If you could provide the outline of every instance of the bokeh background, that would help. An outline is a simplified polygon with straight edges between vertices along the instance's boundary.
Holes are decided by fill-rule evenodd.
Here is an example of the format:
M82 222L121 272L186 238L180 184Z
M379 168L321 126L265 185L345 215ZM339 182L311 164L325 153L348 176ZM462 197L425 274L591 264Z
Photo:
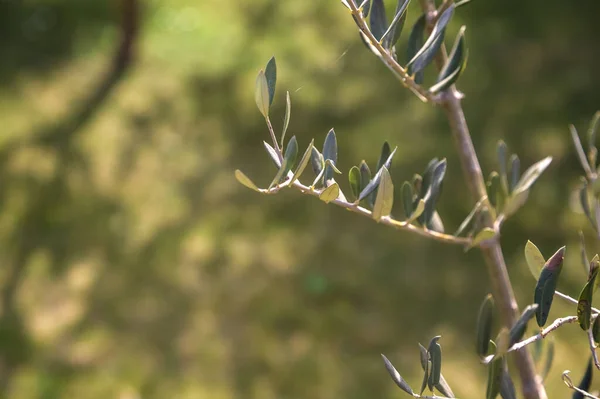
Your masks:
M274 54L280 71L272 117L277 130L282 126L285 89L293 95L290 131L304 148L314 136L319 147L330 127L336 127L343 171L365 159L374 166L384 139L399 147L391 173L398 184L422 171L432 157L448 157L449 167L439 210L448 230L453 231L472 207L442 112L414 99L362 45L350 17L339 1L247 0L0 0L0 398L212 398L357 399L402 397L384 370L379 354L385 353L413 386L421 384L417 345L440 333L444 356L443 372L459 398L483 397L486 373L474 354L474 327L479 304L490 288L480 254L395 231L290 190L265 198L236 183L232 172L240 167L259 184L267 184L275 171L260 142L269 136L253 100L254 76ZM547 257L563 244L569 246L560 289L576 297L585 279L578 255L577 231L587 231L589 253L600 250L583 218L570 204L580 171L566 126L572 122L583 132L600 103L599 1L476 0L457 11L449 37L463 24L468 25L469 64L459 86L466 95L464 109L486 174L495 167L495 143L502 138L527 166L549 154L556 160L535 186L527 205L507 223L502 238L509 269L522 307L532 301L534 283L523 260L525 240L532 239ZM575 381L581 377L588 357L586 337L574 324L555 333L556 359L547 380L551 398L571 397L559 378L563 369L572 369ZM575 307L558 301L550 317L575 313ZM419 15L417 3L410 6L408 25Z

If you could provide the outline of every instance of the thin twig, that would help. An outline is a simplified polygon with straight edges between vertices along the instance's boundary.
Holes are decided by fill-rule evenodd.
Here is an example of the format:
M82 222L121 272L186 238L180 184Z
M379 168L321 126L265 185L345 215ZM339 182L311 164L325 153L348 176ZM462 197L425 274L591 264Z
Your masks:
M599 368L600 370L600 362L597 354L595 341L593 335L593 331L591 327L587 330L587 332L589 345L593 360L594 364L598 370Z
M548 334L562 326L562 325L572 323L577 321L577 316L567 316L569 317L557 318L554 322L544 329L539 333L533 336L515 344L509 348L508 352L516 351L528 345L545 338Z
M578 304L578 300L574 299L574 298L562 293L558 291L555 291L555 295L572 303L577 305ZM591 309L593 313L598 314L600 314L600 310L596 308L592 307Z

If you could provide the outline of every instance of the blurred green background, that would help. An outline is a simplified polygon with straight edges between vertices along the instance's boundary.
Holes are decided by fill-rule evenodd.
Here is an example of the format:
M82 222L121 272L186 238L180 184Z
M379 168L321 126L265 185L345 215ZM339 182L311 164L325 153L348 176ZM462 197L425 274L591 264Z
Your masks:
M448 230L454 230L474 204L467 192L442 112L418 101L362 46L351 17L339 1L247 0L0 0L0 385L1 398L215 398L353 399L402 397L384 370L379 354L384 352L414 387L421 381L417 344L441 333L445 375L459 398L483 397L486 373L474 354L474 327L479 304L490 288L480 254L395 231L292 191L265 198L237 184L232 173L238 167L264 186L275 172L260 143L269 136L252 97L256 73L274 53L277 58L280 79L272 113L276 130L282 126L285 89L292 93L291 131L304 149L313 136L319 147L330 127L336 127L343 171L365 159L374 166L384 139L399 147L391 173L398 183L423 170L431 157L448 157L449 167L439 210ZM556 160L535 186L527 205L506 224L502 239L509 268L522 307L532 301L534 284L521 255L527 238L536 242L546 257L567 243L566 265L559 289L576 297L585 279L578 255L577 230L588 231L588 252L599 250L583 217L569 206L580 171L568 133L567 123L573 123L583 132L600 103L599 1L476 0L457 11L449 36L465 23L471 58L458 87L466 94L465 111L486 176L495 168L495 143L502 138L527 166L549 154ZM570 397L559 376L569 368L578 381L588 358L586 338L577 325L568 325L552 336L558 353L547 381L551 397ZM575 307L558 301L550 317L575 313ZM409 8L409 25L420 15L416 3Z

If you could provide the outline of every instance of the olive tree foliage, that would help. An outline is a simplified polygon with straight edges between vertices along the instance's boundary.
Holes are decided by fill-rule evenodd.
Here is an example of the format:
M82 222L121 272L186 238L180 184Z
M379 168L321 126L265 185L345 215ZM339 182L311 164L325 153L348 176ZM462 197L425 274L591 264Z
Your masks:
M589 392L593 368L600 369L596 348L600 338L600 311L592 306L593 295L599 283L600 259L598 253L589 260L581 233L581 262L586 276L577 299L556 290L566 250L564 246L547 259L531 241L526 242L524 257L536 282L532 287L532 301L522 312L518 310L498 239L504 223L524 205L534 184L552 162L549 156L523 170L518 154L509 154L507 145L501 141L497 147L497 168L484 179L469 133L461 105L463 94L455 88L467 65L466 26L460 28L449 53L445 49L445 32L455 13L470 0L443 0L439 5L431 0L420 0L421 14L412 27L405 43L400 41L410 0L398 0L392 17L388 18L383 0L342 0L342 4L355 22L360 38L371 53L381 60L398 80L420 100L444 110L456 143L467 186L473 195L474 205L471 211L453 232L449 232L437 210L448 165L445 159L434 158L409 181L402 182L400 190L395 190L390 170L396 150L387 142L383 143L378 162L370 165L364 161L343 172L338 169L338 141L333 127L327 134L323 146L317 147L313 139L306 149L300 149L296 137L286 138L291 112L291 99L288 91L282 130L276 133L270 120L270 109L274 100L277 77L276 59L272 57L256 77L255 94L256 104L266 123L270 141L263 141L264 148L277 170L269 185L261 189L239 169L235 171L236 178L243 185L261 194L275 194L284 189L291 189L372 219L378 223L450 244L460 245L467 250L479 247L486 261L493 290L484 300L477 315L475 352L488 372L486 398L517 398L516 390L508 370L507 356L514 353L524 398L547 398L543 383L552 364L554 347L543 339L565 324L578 323L589 346L586 372L577 384L573 382L567 369L562 375L564 383L573 390L573 398L598 398ZM600 240L600 181L596 138L600 117L599 111L591 121L584 144L574 126L569 126L573 142L585 174L581 179L579 197L582 209ZM384 365L396 385L408 395L420 398L455 397L449 383L442 375L441 336L436 336L425 346L419 345L423 379L418 389L404 380L387 357L382 355ZM573 314L550 321L548 317L555 296L573 303ZM437 67L438 73L434 81L424 80L424 70ZM392 211L395 203L401 203L402 215ZM499 317L502 322L498 331L494 331L494 319ZM527 329L533 318L538 328ZM314 172L310 178L305 175L310 168Z

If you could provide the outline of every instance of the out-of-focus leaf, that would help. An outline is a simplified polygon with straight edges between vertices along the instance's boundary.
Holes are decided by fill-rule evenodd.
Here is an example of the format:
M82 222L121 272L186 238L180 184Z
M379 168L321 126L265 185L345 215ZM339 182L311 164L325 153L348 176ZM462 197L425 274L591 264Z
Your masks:
M588 279L591 279L593 274L596 269L600 267L600 259L598 254L596 254L592 259L589 264ZM600 281L600 279L596 279L596 289Z
M402 186L402 199L404 212L407 219L410 218L413 212L413 191L412 186L409 182L405 181Z
M431 366L431 361L427 360L424 370L424 374L422 383L419 396L421 396L427 385L429 378ZM429 359L429 354L427 354L427 355Z
M235 171L235 176L238 181L239 182L243 185L255 191L260 192L260 190L252 180L245 175L242 171L238 170Z
M596 343L600 343L600 317L597 316L594 321L593 325L592 326L592 333L594 340Z
M495 232L492 228L487 227L483 229L474 237L469 247L469 249L479 245L485 241L489 240L495 237L496 233Z
M510 330L510 334L509 347L520 341L524 334L526 330L527 325L530 319L534 317L538 306L537 304L533 304L526 307L517 321Z
M319 196L320 199L326 203L328 203L337 199L339 195L339 187L337 183L334 183L329 186L323 190Z
M360 165L359 170L360 168L360 188L359 193L360 193L364 190L371 180L371 172L366 162L363 160Z
M425 208L425 201L421 199L417 203L415 208L413 211L412 216L407 219L406 220L407 223L411 223L418 219L423 212Z
M462 26L458 34L453 47L444 66L440 72L437 79L436 84L429 89L430 92L435 93L446 90L457 81L461 73L465 69L468 57L468 50L466 47L464 34L466 27Z
M437 211L434 211L434 213L428 226L426 227L430 230L440 233L444 233L445 231L444 225L442 220L441 217Z
M265 68L265 72L264 72L266 79L268 87L269 98L269 106L272 105L275 93L276 84L277 76L277 71L275 57L272 57L268 62Z
M337 164L337 153L338 153L336 136L333 127L328 133L325 139L322 154L325 161L330 160L332 161L334 165ZM334 170L330 165L325 165L324 180L326 182L333 178Z
M262 115L267 118L269 114L269 105L270 107L269 98L269 89L264 70L260 70L257 77L255 85L255 101L258 108Z
M589 275L590 269L590 263L587 256L586 251L585 243L585 239L584 235L582 231L579 231L579 235L581 247L581 259L586 275Z
M506 327L502 327L497 335L495 340L496 348L496 352L495 356L504 356L507 352L509 348L510 338L510 332Z
M589 202L587 186L587 180L581 178L583 185L580 190L579 194L580 202L582 209L584 213L594 228L596 229L596 223L591 213Z
M387 168L383 165L381 174L380 183L377 192L377 197L373 208L372 215L373 219L380 220L384 216L390 215L393 206L394 196L394 188L393 183Z
M380 156L377 165L376 171L379 172L386 162L391 152L391 149L387 140L382 146ZM377 193L377 186L369 197L369 202L372 208L374 206ZM388 173L391 166L391 162L388 167L387 165Z
M515 154L513 154L510 158L509 162L510 166L509 192L513 192L515 187L518 183L520 175L520 162L519 157Z
M463 221L459 227L454 234L454 236L458 236L464 232L471 224L475 215L479 210L481 207L482 201L479 201Z
M428 388L432 391L435 386L439 384L440 380L441 373L442 357L441 347L438 342L441 337L436 335L431 341L428 348L428 352L430 357L431 363L431 371L428 378Z
M578 386L578 389L585 392L588 392L591 386L592 378L593 374L592 359L589 359L587 366L586 371L583 377ZM576 391L571 398L576 399L583 399L584 397L583 393Z
M495 171L490 174L487 185L488 198L492 206L501 211L503 207L504 202L504 198L501 187L501 179L499 174Z
M414 25L409 36L406 57L406 61L407 63L413 59L424 44L424 35L426 24L426 15L421 15L417 20ZM421 84L423 82L424 72L420 71L415 73L414 79L417 84Z
M283 147L285 137L289 124L291 113L291 100L290 95L288 90L286 93L286 107L282 132L281 140L281 144Z
M272 146L265 141L263 141L264 146L271 159L274 163L277 168L280 169L281 167L281 163L277 154L277 153Z
M492 295L488 294L485 298L480 307L477 323L476 336L476 353L481 357L485 357L488 353L493 321L493 315L494 301Z
M495 399L500 392L501 385L503 373L503 361L502 357L496 357L489 363L488 376L488 380L486 394L486 399Z
M507 195L508 193L508 186L507 163L507 147L504 141L500 140L497 145L497 153L499 173L501 179L502 187L504 194Z
M546 353L546 361L544 362L544 366L542 370L541 375L542 381L546 380L545 379L548 375L552 366L554 357L554 345L553 341L550 340L548 343Z
M444 158L434 166L431 176L431 183L428 188L426 193L423 198L425 202L425 209L423 214L420 219L421 223L429 228L431 227L431 223L437 202L441 193L447 165L446 161Z
M552 157L547 157L528 168L522 176L514 190L516 192L528 190L531 186L540 176L550 164L552 161Z
M412 182L413 187L415 192L417 193L421 193L422 191L422 187L423 179L421 175L417 174L416 173L413 177Z
M295 165L297 157L298 149L297 141L294 135L290 141L289 141L284 155L284 159L282 163L282 166L271 183L269 189L283 181L287 176L289 171L293 169Z
M543 327L545 324L549 314L553 300L557 282L561 272L564 258L565 247L561 247L556 253L547 260L541 272L535 289L534 298L534 303L538 305L536 313L536 320L539 327Z
M367 0L365 4L362 9L363 18L366 18L368 16L370 8L371 3L370 0Z
M353 166L349 171L349 182L351 189L353 195L355 199L357 199L360 192L361 176L359 168L357 166Z
M371 31L374 37L379 41L380 41L382 37L388 26L387 21L383 0L371 0L372 2L370 13L370 25Z
M313 171L317 177L321 175L324 170L324 160L322 154L313 146L311 154L311 164ZM322 178L321 176L320 183L321 185L322 183Z
M394 15L394 17L388 28L381 38L383 47L389 50L393 47L399 38L405 22L406 16L406 11L409 4L411 0L398 0L398 1Z
M513 191L512 195L508 198L506 203L503 208L503 212L505 215L507 217L512 215L525 204L528 198L529 194L529 190L524 191L516 192Z
M299 179L302 174L306 168L310 160L312 152L314 142L314 138L310 143L302 157L297 169L296 170L290 182L290 185L294 183L297 179Z
M471 0L460 0L462 1L457 1L455 4L455 8L457 8L461 6L465 5L471 2Z
M424 380L425 385L429 378L428 371L428 367L430 363L428 359L429 359L429 355L427 349L419 343L420 356L420 360L421 366L424 372L426 372ZM439 384L434 387L443 395L449 398L454 398L455 396L452 390L442 374L440 374L440 380Z
M580 294L579 297L577 309L577 316L580 327L585 331L589 330L591 323L592 305L593 295L596 283L597 276L600 269L596 268L592 273L591 277L585 285Z
M538 279L546 261L540 251L534 243L528 240L525 246L525 250L524 250L526 262L530 271L532 275L536 280Z
M369 195L376 189L379 184L380 178L381 178L382 168L377 171L375 175L369 182L361 192L359 196L359 201L365 198ZM393 157L397 150L397 146L391 153L388 158L384 164L385 168L389 170Z
M500 388L500 394L503 399L517 399L515 387L509 373L506 358L504 358L502 368L503 368L502 373Z
M586 157L585 152L582 146L578 133L576 129L573 125L569 125L569 128L574 145L580 162L587 176L590 176L592 173L591 168Z
M385 366L392 379L396 384L400 388L407 393L411 395L414 395L412 388L408 384L401 376L392 364L385 355L381 354L384 361Z
M407 65L408 73L411 75L423 70L433 59L439 50L443 42L446 27L452 17L454 10L454 4L451 4L440 16L430 35L421 48L409 62Z
M597 111L594 116L589 126L587 134L588 136L588 158L592 168L596 168L597 159L596 136L598 128L600 125L600 111Z

